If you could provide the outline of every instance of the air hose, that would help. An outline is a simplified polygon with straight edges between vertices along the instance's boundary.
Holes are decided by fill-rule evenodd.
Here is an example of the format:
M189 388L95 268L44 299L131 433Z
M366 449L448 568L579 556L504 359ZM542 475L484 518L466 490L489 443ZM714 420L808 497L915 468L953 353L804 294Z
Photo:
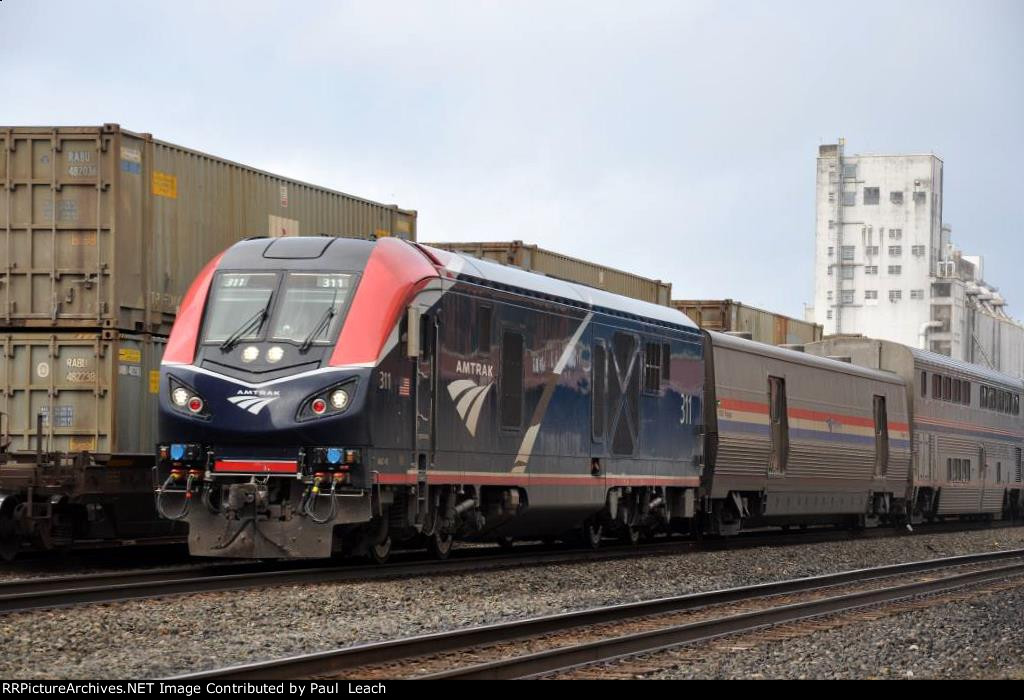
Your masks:
M335 495L337 480L333 480L328 496L330 503L330 507L327 516L322 518L317 515L315 511L315 503L320 494L320 483L324 478L318 474L314 479L313 485L307 492L307 496L303 499L302 512L307 516L315 523L320 524L325 524L334 520L337 513L337 503Z
M192 495L192 487L195 477L195 472L190 471L187 477L185 488L183 493L184 497L181 509L177 514L170 514L164 509L162 501L164 495L169 492L172 485L181 478L182 474L181 470L173 469L156 496L155 506L159 514L166 519L177 521L185 518L190 511Z

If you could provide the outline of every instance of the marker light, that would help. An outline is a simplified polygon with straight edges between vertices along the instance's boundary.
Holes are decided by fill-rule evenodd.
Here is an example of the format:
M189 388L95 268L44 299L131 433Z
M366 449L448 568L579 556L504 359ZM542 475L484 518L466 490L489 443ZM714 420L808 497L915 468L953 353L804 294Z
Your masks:
M343 389L337 389L331 393L330 399L332 404L335 409L340 410L344 409L349 402L349 394Z
M186 448L184 444L172 444L170 447L170 456L172 460L176 461L180 461L185 455Z
M327 405L325 401L321 398L317 398L312 401L311 406L311 410L317 415L321 415L325 413L327 409Z
M183 407L188 403L189 395L188 391L184 388L178 387L172 393L172 400L177 405Z
M337 448L329 448L326 452L326 459L328 463L333 464L337 464L341 461L342 457L342 451Z
M189 399L188 404L188 409L193 413L198 413L203 410L204 405L203 400L196 396L194 396Z
M248 363L255 361L259 356L259 348L256 346L249 346L244 349L242 353L241 358L243 362Z
M284 355L284 349L279 346L272 346L267 352L267 361L270 363L276 363L282 359Z

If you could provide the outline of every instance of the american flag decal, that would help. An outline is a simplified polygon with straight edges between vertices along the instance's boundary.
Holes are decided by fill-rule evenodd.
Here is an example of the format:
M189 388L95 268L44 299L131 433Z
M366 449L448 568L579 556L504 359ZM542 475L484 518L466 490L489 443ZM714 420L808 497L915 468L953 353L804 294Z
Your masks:
M409 397L411 393L411 381L409 377L404 377L401 381L398 391L399 396Z

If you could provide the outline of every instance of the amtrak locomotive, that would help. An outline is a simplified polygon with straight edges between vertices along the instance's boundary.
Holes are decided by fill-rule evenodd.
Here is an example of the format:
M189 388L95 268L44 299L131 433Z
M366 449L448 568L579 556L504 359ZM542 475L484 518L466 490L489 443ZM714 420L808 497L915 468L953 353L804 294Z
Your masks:
M935 467L943 442L929 455L928 488L921 492L913 439L914 402L921 402L912 368L901 374L701 331L679 311L405 241L308 237L243 240L209 263L188 291L166 349L161 370L157 504L163 516L187 522L193 555L284 558L363 554L382 562L396 542L420 544L444 558L457 538L499 541L574 537L594 547L607 535L635 543L643 534L682 528L728 534L747 526L898 523L950 515L1001 517L1018 512L1021 498L1019 380L987 375L985 391L999 391L1004 408L997 425L999 473L951 459L948 475ZM979 499L942 500L952 476ZM983 443L987 414L974 412L963 419ZM957 366L959 407L971 389L966 367ZM932 371L949 360L930 356ZM968 442L947 443L964 452Z

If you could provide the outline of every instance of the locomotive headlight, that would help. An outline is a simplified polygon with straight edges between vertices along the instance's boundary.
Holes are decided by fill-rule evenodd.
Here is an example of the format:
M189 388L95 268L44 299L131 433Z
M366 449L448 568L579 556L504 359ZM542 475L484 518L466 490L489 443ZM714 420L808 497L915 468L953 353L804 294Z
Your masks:
M347 407L349 400L349 396L346 390L342 389L337 389L331 393L330 398L332 406L338 410L342 410Z
M172 400L177 406L184 407L188 402L189 396L189 392L181 386L172 391Z
M279 346L272 346L267 352L266 358L268 362L272 364L276 363L282 359L284 355L284 349Z
M255 361L259 356L259 348L256 346L249 346L244 349L242 353L241 358L243 362L248 363Z

